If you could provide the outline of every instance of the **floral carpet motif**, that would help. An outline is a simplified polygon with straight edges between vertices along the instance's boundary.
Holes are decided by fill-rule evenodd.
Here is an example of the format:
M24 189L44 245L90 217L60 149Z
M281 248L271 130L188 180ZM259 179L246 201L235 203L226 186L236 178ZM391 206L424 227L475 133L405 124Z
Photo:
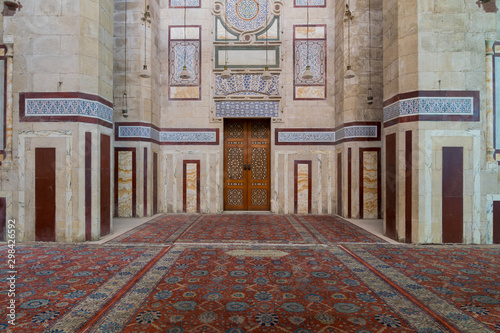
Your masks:
M17 324L8 328L13 332L40 332L62 317L77 304L87 297L91 297L91 303L97 305L110 296L108 291L92 293L115 276L119 276L120 281L128 281L135 271L126 271L127 266L134 262L149 250L143 248L131 247L112 248L108 247L60 245L18 245L16 253L16 268L18 272L16 282ZM4 321L6 317L7 290L3 287L0 293L2 299L0 311L0 328L6 328ZM7 285L7 268L6 255L0 258L0 272L2 276L1 283ZM116 284L115 292L121 285ZM148 255L144 263L151 259ZM87 315L84 311L77 315Z
M436 312L450 322L456 322L455 326L470 332L479 332L479 328L473 329L471 325L481 323L494 330L500 331L500 248L483 246L405 246L382 245L348 245L356 254L360 254L367 263L377 268L408 292L420 298L431 307L435 303ZM446 302L450 303L450 310L446 310L442 305ZM406 279L400 276L404 275Z
M420 310L401 307L398 299L388 287L382 288L380 293L395 300L389 305L381 300L381 296L365 285L330 252L325 248L267 247L240 248L215 246L211 248L177 245L172 252L178 252L178 258L167 267L160 265L166 271L156 287L150 285L152 280L146 279L137 285L124 300L116 305L116 311L112 311L102 320L97 332L286 332L302 333L323 332L414 332L420 323L409 324L397 311L419 312ZM118 315L124 313L124 309L135 309L126 316ZM143 294L142 298L133 295Z
M122 235L111 240L107 243L121 243L160 244L172 243L196 218L196 216L190 215L163 215L145 223L127 232Z
M205 216L196 223L179 239L179 242L218 243L230 242L233 243L241 242L270 243L306 243L304 238L311 237L310 233L303 229L305 235L301 235L300 231L293 226L284 215L262 215L229 214L225 215L209 215Z
M327 242L335 243L359 242L368 243L386 243L384 240L345 220L337 216L321 215L300 215L302 216L297 216L304 224L316 237L324 242L325 238Z

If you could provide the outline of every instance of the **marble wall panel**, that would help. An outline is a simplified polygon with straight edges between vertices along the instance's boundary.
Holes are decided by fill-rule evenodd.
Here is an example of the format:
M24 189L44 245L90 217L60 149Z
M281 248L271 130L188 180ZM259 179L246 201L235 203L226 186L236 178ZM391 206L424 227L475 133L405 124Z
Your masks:
M378 170L378 153L375 151L364 151L363 154L363 208L363 217L366 219L376 219L378 215Z
M194 163L186 163L185 177L186 179L185 187L186 203L186 209L185 207L187 213L197 213L197 191L198 193L197 182L198 164Z
M300 163L297 167L297 214L307 214L309 211L308 206L309 208L309 165Z
M199 99L200 97L200 87L196 86L191 86L181 87L173 86L171 87L170 88L170 99Z
M326 98L325 91L325 87L323 86L297 86L299 87L295 87L295 97L298 99L322 99Z
M128 151L120 151L118 154L118 215L120 217L132 217L132 152Z

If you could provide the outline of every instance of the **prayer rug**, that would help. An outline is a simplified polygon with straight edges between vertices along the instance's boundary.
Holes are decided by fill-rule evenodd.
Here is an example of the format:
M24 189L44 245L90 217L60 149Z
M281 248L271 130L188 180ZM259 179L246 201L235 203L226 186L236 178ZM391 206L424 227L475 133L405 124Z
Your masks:
M411 295L418 299L441 317L463 332L489 332L500 331L500 246L453 246L449 245L429 246L410 245L406 246L385 244L381 245L372 245L350 244L345 246L363 259L367 263L378 270Z
M299 220L321 241L325 243L329 242L334 243L360 242L367 243L386 243L386 241L351 223L337 216L323 215L296 215Z
M363 277L363 281L344 265L353 258L340 258L325 247L283 246L254 246L250 247L218 246L201 246L176 245L126 294L109 311L90 331L97 332L226 332L234 333L249 332L285 332L302 333L325 332L415 332L444 332L443 328L436 321L367 270L353 264ZM346 256L345 252L336 249L340 256Z
M200 243L239 243L243 242L250 243L274 243L278 244L283 243L308 243L315 242L311 234L298 223L291 221L284 215L258 214L254 215L240 214L226 214L222 215L205 215L190 228L185 234L180 237L179 242Z
M16 249L16 268L18 272L16 282L16 325L9 328L11 332L41 332L80 304L86 304L85 308L73 314L74 318L79 316L83 322L100 308L128 281L159 251L135 247L107 247L91 245L52 245L38 244L36 245L18 245ZM6 318L7 289L3 288L1 294L0 316L2 324ZM0 272L2 276L2 283L6 284L7 270L7 256L0 258ZM67 327L68 331L73 331L71 327Z
M173 242L199 217L195 215L163 215L145 223L107 242L108 243L134 243L142 245L151 244L168 244Z

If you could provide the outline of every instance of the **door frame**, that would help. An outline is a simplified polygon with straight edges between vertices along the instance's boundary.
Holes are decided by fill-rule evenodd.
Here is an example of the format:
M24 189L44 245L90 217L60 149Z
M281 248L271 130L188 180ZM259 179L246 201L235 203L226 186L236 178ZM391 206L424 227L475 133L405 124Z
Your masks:
M251 205L251 184L250 173L245 173L244 169L243 183L248 185L243 185L247 193L244 193L243 205L244 207L240 209L228 209L226 203L226 193L228 180L226 179L227 147L226 132L227 122L234 121L241 121L248 124L248 133L250 133L250 125L252 121L264 121L268 122L268 129L269 133L267 146L268 150L267 167L268 186L267 205L268 209L263 209L262 211L271 211L271 194L272 178L271 165L272 139L271 118L262 118L224 118L223 123L223 132L222 136L223 140L223 162L222 164L223 172L222 176L223 180L223 187L222 192L223 198L222 202L223 206L223 211L246 211L250 212L255 211L260 211L262 210L254 210L250 209ZM243 138L245 148L243 154L243 164L247 164L244 161L251 160L250 143L252 139L249 134L248 136ZM245 202L245 194L247 199ZM238 180L234 181L238 183Z

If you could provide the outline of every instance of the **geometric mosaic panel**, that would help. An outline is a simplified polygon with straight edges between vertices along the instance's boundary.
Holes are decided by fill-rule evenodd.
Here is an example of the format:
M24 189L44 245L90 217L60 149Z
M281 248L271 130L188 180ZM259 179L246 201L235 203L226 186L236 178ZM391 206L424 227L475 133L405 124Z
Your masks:
M201 26L185 26L187 27L169 26L169 62L168 66L169 70L169 99L182 99L199 100L201 97L200 93L201 77ZM190 78L186 79L180 78L180 74L185 66Z
M344 140L350 141L356 139L362 139L370 141L379 139L379 124L361 125L349 124L349 123L336 130L330 129L319 129L313 130L296 128L298 129L276 129L277 137L275 144L280 145L296 144L305 145L334 145Z
M200 56L200 41L180 41L176 40L170 42L170 57L171 61L170 72L170 85L198 85L200 82L200 70L199 66ZM184 66L184 64L191 77L188 79L181 79L179 76Z
M271 12L268 0L226 0L227 5L226 12L227 21L235 28L240 31L251 31L259 28L266 23L266 13L268 17Z
M228 79L224 79L219 75L215 75L215 86L214 90L215 96L219 96L221 97L229 95L236 96L257 96L261 95L276 96L280 96L279 87L279 75L274 75L268 80L262 79L262 74L234 74Z
M216 117L279 117L279 101L222 101L215 103L216 107Z
M117 140L124 139L150 140L159 143L197 144L197 143L204 144L218 144L218 135L216 130L208 130L204 131L200 130L196 131L188 131L190 130L178 131L173 130L169 131L160 131L149 126L139 126L135 125L133 126L118 124L116 124L117 136Z
M384 118L384 122L400 117L415 115L474 115L474 97L417 97L408 99L400 100L385 107L383 111Z
M294 35L294 55L293 59L294 63L294 99L298 100L303 99L326 99L326 65L327 61L326 48L326 25L294 25L293 29ZM308 65L313 75L313 79L303 79L302 76Z
M309 40L308 42L303 40L297 40L295 43L295 68L294 72L296 85L321 85L325 84L325 62L326 58L325 53L325 41L319 40ZM307 65L309 65L314 78L306 80L302 79L302 75L305 70Z
M25 116L83 116L100 119L110 123L113 123L113 109L97 101L88 100L77 98L58 98L28 99L25 100Z

